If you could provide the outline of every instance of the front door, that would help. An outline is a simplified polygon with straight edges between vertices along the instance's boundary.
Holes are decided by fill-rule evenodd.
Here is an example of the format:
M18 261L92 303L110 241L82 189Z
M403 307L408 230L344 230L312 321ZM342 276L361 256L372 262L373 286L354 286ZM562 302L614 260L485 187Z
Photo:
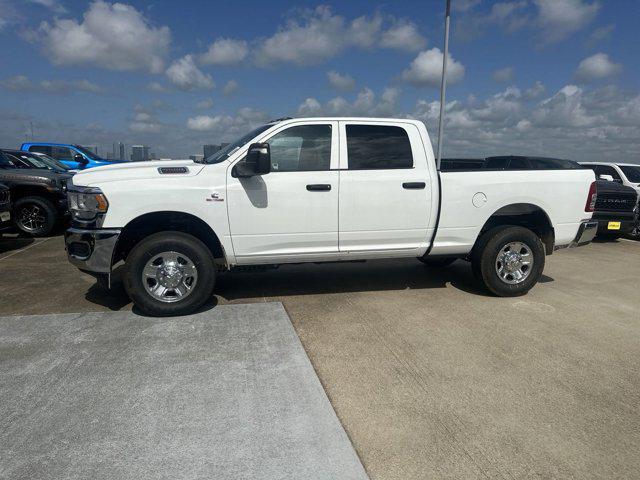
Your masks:
M270 146L272 164L270 173L249 178L234 178L230 167L228 171L227 184L228 212L234 253L239 264L280 262L287 261L288 255L299 260L305 256L312 259L314 255L321 257L338 251L338 193L339 183L338 158L338 122L320 121L290 125L284 127L265 140Z
M428 229L431 213L431 184L427 158L418 128L412 124L378 124L362 122L340 122L341 138L347 138L341 144L341 161L339 223L340 240L339 249L341 253L376 251L384 252L426 248L430 240Z
M51 151L51 157L63 163L67 166L72 169L83 169L85 165L75 160L76 151L68 147L60 146L52 146Z

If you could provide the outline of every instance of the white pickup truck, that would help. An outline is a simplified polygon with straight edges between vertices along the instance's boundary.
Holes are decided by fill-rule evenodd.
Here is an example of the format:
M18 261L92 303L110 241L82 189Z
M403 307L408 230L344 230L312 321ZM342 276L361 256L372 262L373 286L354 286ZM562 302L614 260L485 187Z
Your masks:
M590 220L596 197L593 170L479 171L438 172L427 130L422 122L413 120L358 118L302 118L278 120L258 127L203 161L167 161L132 163L88 169L75 175L68 187L72 224L65 237L69 261L109 285L114 266L124 260L124 286L136 307L150 315L179 315L195 311L211 298L217 273L237 266L414 257L432 266L445 265L458 258L470 260L475 274L494 295L521 296L534 286L543 272L546 256L559 248L590 243L598 225Z

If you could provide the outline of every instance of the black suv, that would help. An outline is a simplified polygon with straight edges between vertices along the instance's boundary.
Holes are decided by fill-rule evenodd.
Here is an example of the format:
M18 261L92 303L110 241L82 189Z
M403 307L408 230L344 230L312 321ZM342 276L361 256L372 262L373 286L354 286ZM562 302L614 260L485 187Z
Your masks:
M0 230L7 226L9 224L11 216L10 190L6 185L5 185L0 183Z
M12 155L6 154L0 150L0 182L9 187L13 204L12 209L12 222L21 232L34 236L48 236L60 221L68 215L66 193L67 181L73 174L60 172L47 167L39 168L32 168L35 166L15 161Z

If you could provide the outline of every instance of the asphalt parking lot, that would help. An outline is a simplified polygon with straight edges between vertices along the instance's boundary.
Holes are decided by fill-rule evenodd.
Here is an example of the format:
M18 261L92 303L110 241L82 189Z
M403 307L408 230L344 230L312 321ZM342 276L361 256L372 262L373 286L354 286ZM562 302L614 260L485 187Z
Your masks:
M543 282L525 297L509 299L489 297L474 284L468 264L460 261L444 271L431 271L415 260L283 267L272 271L221 276L210 309L219 304L282 301L329 398L371 479L473 478L640 478L640 318L637 271L640 264L640 243L623 240L559 252L548 258ZM121 287L109 295L67 262L61 237L35 240L8 238L0 239L0 316L51 313L87 312L131 309Z

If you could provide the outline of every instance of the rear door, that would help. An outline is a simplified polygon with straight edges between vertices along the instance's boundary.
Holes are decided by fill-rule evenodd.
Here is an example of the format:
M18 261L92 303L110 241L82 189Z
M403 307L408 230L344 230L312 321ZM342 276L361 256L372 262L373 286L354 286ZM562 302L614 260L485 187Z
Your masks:
M230 167L227 177L227 191L230 228L235 256L240 264L288 261L287 257L298 259L308 256L338 255L338 189L339 185L338 156L338 122L318 121L283 126L264 141L270 144L272 166L270 173L249 178L235 178Z
M418 128L410 123L393 123L340 121L340 191L339 214L339 248L341 252L382 251L413 249L427 247L429 243L428 229L431 212L431 187L426 154Z

